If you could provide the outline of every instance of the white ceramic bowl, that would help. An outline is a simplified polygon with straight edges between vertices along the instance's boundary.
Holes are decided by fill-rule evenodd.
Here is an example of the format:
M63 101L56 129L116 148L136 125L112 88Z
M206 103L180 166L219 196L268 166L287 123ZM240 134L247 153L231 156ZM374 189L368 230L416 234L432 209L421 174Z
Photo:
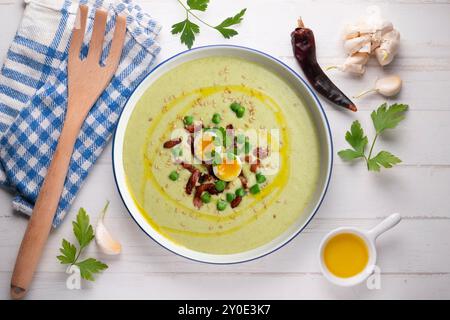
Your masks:
M280 248L291 240L302 231L317 211L325 195L331 177L333 150L330 130L326 116L319 101L311 89L301 77L285 64L265 53L245 47L226 45L215 45L202 47L180 53L159 64L140 84L129 99L121 115L114 138L113 147L113 166L116 184L123 201L131 216L145 233L158 243L167 249L182 256L193 260L210 263L222 264L237 263L252 260L268 254ZM262 65L276 73L296 88L305 105L310 111L318 132L321 150L321 172L315 194L303 215L285 232L275 239L264 245L254 249L240 253L223 255L211 254L195 251L179 245L166 238L153 229L146 221L134 203L125 182L125 176L123 164L123 146L125 133L128 122L136 104L149 86L163 74L185 62L211 56L233 56L248 60Z

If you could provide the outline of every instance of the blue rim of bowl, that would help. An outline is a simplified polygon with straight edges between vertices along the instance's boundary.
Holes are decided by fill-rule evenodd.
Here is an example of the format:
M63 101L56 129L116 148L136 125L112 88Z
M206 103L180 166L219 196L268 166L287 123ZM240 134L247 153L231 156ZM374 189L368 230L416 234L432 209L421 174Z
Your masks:
M325 122L330 143L330 157L327 181L321 197L317 204L315 209L300 229L281 244L275 247L273 250L252 258L239 261L229 262L217 262L205 261L192 258L179 253L168 248L151 236L137 221L132 214L124 199L118 183L115 168L115 160L114 156L115 144L117 132L117 127L114 133L112 147L112 164L114 180L121 199L129 214L142 231L150 238L159 245L170 252L189 260L206 264L221 265L229 265L243 263L253 261L262 258L275 252L282 248L289 243L303 231L314 217L320 208L327 193L332 174L334 155L333 142L329 122L325 112L321 103L317 96L308 83L295 71L289 66L280 60L260 50L238 45L220 44L210 45L202 46L180 52L172 56L161 62L150 71L139 83L133 91L125 104L125 106L138 88L155 70L179 56L185 54L195 51L208 48L235 48L247 50L256 53L260 54L278 63L291 72L295 77L301 81L315 101L322 115ZM125 107L124 107L119 116L118 121L119 122Z

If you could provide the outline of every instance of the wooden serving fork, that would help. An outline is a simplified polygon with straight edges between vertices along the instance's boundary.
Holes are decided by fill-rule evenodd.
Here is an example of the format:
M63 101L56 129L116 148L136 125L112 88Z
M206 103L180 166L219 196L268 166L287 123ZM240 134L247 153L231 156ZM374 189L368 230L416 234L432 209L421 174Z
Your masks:
M81 128L89 111L109 83L118 66L124 42L126 30L126 21L124 17L117 17L113 38L108 57L102 66L100 62L103 46L107 17L107 11L97 10L95 16L93 30L87 57L81 61L80 54L85 32L88 12L88 7L81 5L78 14L79 28L75 27L73 31L69 50L68 63L68 103L66 116L57 147L35 204L34 209L20 247L11 281L11 298L18 299L24 297L28 289L51 229L52 221L56 212L68 170L75 143Z

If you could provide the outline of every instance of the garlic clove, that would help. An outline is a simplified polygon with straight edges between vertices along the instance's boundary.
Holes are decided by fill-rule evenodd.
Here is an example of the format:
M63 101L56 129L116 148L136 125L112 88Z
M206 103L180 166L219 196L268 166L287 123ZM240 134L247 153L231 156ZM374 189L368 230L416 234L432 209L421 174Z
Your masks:
M369 58L369 53L363 52L358 52L350 56L346 59L345 64L359 64L364 65L368 62Z
M384 35L389 32L393 30L394 30L393 25L392 23L388 21L384 21L381 25L378 31L382 34L380 35Z
M338 69L341 71L345 72L349 72L357 75L361 75L365 73L365 66L369 58L369 53L366 53L358 52L354 54L347 57L346 61L341 65L336 65L327 67L326 70L334 69Z
M368 53L368 54L372 52L371 45L371 41L369 41L363 45L358 51L360 53Z
M381 48L377 48L375 51L375 55L380 65L383 66L387 65L392 62L392 61L394 57L386 50Z
M376 92L386 97L391 97L397 95L400 91L402 87L402 82L401 78L397 75L391 75L378 79L375 83L374 88L364 91L353 98L359 98L369 93Z
M104 219L107 209L109 205L109 201L108 201L99 217L95 231L95 236L96 242L99 247L103 253L110 255L118 255L121 251L121 244L111 236L110 232L109 232L104 223Z
M395 29L382 36L382 40L380 47L375 50L375 54L380 65L384 66L391 63L398 51L399 44L400 38L400 33Z
M347 40L359 37L360 35L360 26L356 24L346 24L343 31L343 39L346 40Z
M359 51L366 43L370 42L370 36L368 35L364 35L359 37L347 40L344 43L344 50L345 50L347 54L351 55Z
M377 80L375 84L375 88L377 92L384 96L389 97L391 97L397 95L400 91L402 87L402 82L401 78L397 75L392 75Z
M372 53L381 45L382 39L382 35L381 31L378 31L373 34L372 33L371 42L371 47Z
M365 66L361 64L344 64L341 69L342 71L347 72L358 75L361 75L365 73Z

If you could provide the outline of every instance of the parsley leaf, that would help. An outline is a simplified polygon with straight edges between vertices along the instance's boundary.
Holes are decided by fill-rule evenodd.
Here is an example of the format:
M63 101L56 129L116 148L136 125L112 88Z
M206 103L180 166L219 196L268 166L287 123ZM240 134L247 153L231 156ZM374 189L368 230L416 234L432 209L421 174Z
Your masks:
M182 21L173 25L172 24L172 28L171 33L175 35L176 34L180 33L184 30L186 22L186 20Z
M239 13L232 17L227 18L214 28L217 30L226 38L228 39L238 34L239 33L235 30L228 27L241 23L239 22L241 22L246 11L246 9L242 9Z
M185 27L181 35L181 42L187 45L189 49L191 48L195 40L195 34L198 34L200 31L199 27L197 24L193 23L188 20L184 21L186 22Z
M382 133L385 129L392 129L396 127L400 121L402 121L405 117L404 113L407 109L409 105L401 104L393 104L388 108L386 103L382 104L377 110L372 112L371 115L372 120L377 133L378 134Z
M93 281L94 279L92 275L109 267L107 265L93 258L89 258L83 261L78 262L79 257L84 250L94 238L93 228L89 221L89 217L84 209L80 208L77 215L76 220L72 222L74 234L79 244L79 250L76 246L65 239L62 240L62 245L59 250L61 254L57 256L57 258L61 264L75 265L79 267L81 277L87 280Z
M180 38L182 43L187 45L186 46L190 49L191 48L195 40L195 34L198 34L200 31L199 26L196 24L191 22L191 21L187 19L183 21L172 26L172 34L176 34L181 32L181 36Z
M210 0L188 0L187 3L187 4L191 10L206 11L209 1Z
M81 276L83 278L90 281L94 281L93 274L98 273L108 268L109 267L105 264L93 258L88 258L88 259L75 263L75 265L79 267Z
M369 171L375 171L379 172L380 170L380 166L382 166L385 168L392 168L392 166L401 162L401 160L392 154L386 151L380 151L376 156L368 160L368 167Z
M192 22L189 18L192 17L199 21L206 26L216 30L221 33L224 38L230 38L238 34L238 32L230 27L240 23L243 19L246 9L241 10L239 13L222 21L219 25L215 26L204 21L192 11L206 11L210 0L187 0L186 5L180 0L177 0L180 5L186 10L186 19L180 22L173 24L171 31L172 35L180 34L181 43L185 44L190 49L192 48L196 35L200 33L200 26Z
M348 160L356 159L357 158L364 157L364 151L366 146L368 142L367 136L364 135L364 132L359 121L355 120L352 124L350 131L347 131L345 138L348 143L353 147L353 150L349 149L343 150L338 153L343 159Z
M80 208L75 221L72 222L73 226L73 231L77 239L81 249L87 246L94 238L94 234L93 229L89 222L89 217L86 212L84 208Z
M351 149L346 149L338 152L338 154L343 160L347 160L347 161L363 157L365 155L358 152Z
M376 134L371 145L368 157L365 153L365 149L368 143L368 139L363 130L358 120L353 122L350 131L346 132L345 139L353 149L347 149L339 151L338 154L342 159L348 161L363 157L366 160L368 171L380 171L381 166L385 168L391 168L402 161L400 159L389 152L385 151L380 151L376 156L372 157L372 152L376 141L379 135L387 129L395 128L405 117L404 111L405 112L409 106L402 104L394 104L388 107L386 103L384 103L376 110L371 113L371 117L376 131Z
M57 259L60 260L61 264L71 264L75 263L77 250L75 246L65 239L63 239L62 242L62 247L59 249L62 255L57 256Z

